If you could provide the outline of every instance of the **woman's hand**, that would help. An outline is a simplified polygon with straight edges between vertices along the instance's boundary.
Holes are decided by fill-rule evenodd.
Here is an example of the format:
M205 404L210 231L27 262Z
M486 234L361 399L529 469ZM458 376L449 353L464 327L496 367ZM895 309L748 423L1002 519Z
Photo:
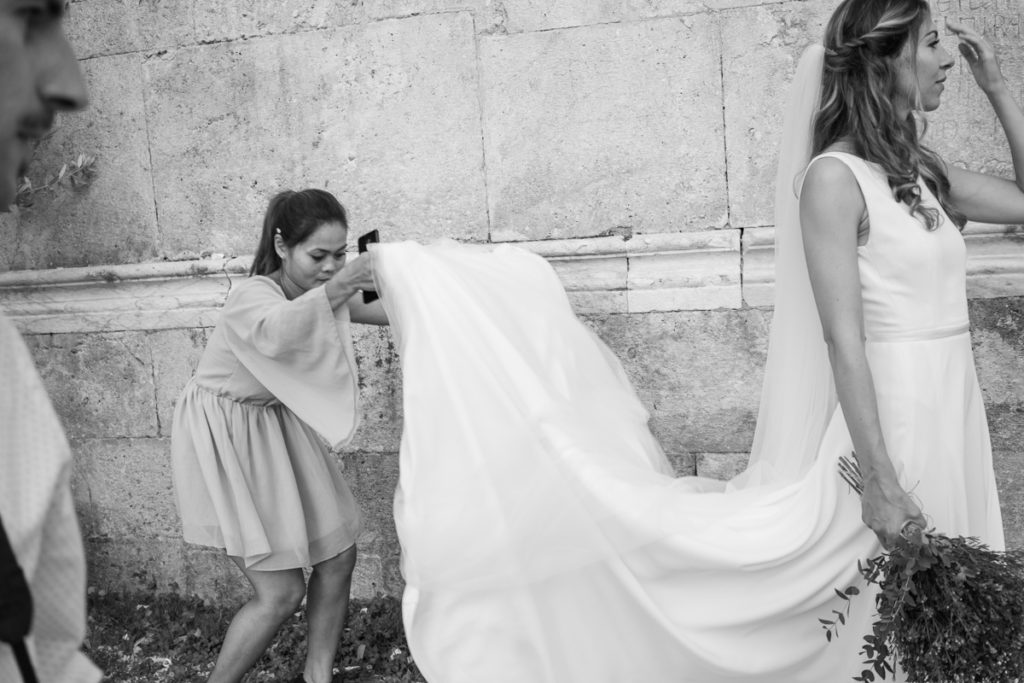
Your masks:
M904 533L909 522L916 525L922 530L926 527L926 521L920 509L903 489L895 482L883 482L877 477L865 478L862 499L862 520L878 537L883 546L887 549L892 548Z
M357 289L374 291L375 287L373 276L373 266L372 251L368 251L347 262L339 272L335 274L334 278L340 278L348 282Z
M374 290L372 250L348 261L325 283L324 288L333 307L337 308L360 290Z
M1000 69L995 50L991 43L980 34L964 25L954 21L947 19L946 26L960 41L958 45L959 50L970 66L973 75L978 85L988 96L1005 89L1006 85Z

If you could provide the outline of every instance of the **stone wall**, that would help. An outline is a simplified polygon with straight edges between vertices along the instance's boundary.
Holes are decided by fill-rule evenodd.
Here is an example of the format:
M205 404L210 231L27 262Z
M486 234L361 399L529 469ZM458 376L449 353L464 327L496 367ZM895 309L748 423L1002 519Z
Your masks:
M88 112L64 117L38 154L35 182L81 153L97 155L97 178L84 190L39 193L32 208L0 217L0 301L25 334L76 451L75 492L88 550L92 583L197 594L216 600L237 600L245 583L219 552L182 543L169 475L168 439L173 403L198 360L231 280L243 276L268 196L285 187L318 186L334 191L350 210L354 235L376 227L386 240L450 237L477 243L517 241L551 259L582 316L622 359L651 415L651 427L681 472L726 476L741 468L752 439L770 316L772 284L772 184L782 101L800 50L820 35L833 2L746 2L742 0L352 0L342 3L323 0L81 0L72 3L67 26L92 90ZM968 228L971 310L978 368L989 412L1009 540L1024 546L1024 341L1024 237L1016 227L972 225ZM390 516L401 424L401 382L388 330L359 329L357 343L365 402L362 429L339 459L366 513L355 593L399 592L398 546ZM1010 157L987 104L960 63L952 70L943 108L930 117L930 143L956 164L1008 175ZM943 0L936 12L974 23L993 37L1019 100L1024 100L1023 0Z

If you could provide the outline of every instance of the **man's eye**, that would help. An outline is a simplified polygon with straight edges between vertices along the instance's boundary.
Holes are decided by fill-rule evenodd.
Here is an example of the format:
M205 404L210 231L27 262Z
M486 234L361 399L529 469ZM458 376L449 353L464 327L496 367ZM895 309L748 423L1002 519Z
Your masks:
M26 36L26 38L38 31L43 29L47 24L50 14L41 7L37 5L27 5L22 7L17 11L17 15L23 24Z
M36 22L41 21L49 17L50 13L46 10L41 2L28 2L21 5L17 10L18 16L30 22Z

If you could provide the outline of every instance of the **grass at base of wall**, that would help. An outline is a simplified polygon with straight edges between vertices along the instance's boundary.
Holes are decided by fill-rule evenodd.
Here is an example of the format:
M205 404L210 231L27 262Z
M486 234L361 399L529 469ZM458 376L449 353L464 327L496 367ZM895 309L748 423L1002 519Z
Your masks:
M208 605L197 598L185 598L172 594L136 594L108 592L90 587L88 598L88 630L84 650L106 674L105 683L179 683L203 681L212 668L228 625L238 607L225 608ZM370 600L353 600L335 667L335 681L358 681L381 683L411 683L424 681L409 653L402 625L400 601L395 597L379 596ZM303 612L299 611L282 626L271 645L246 678L247 683L289 682L302 672L305 652L306 624Z

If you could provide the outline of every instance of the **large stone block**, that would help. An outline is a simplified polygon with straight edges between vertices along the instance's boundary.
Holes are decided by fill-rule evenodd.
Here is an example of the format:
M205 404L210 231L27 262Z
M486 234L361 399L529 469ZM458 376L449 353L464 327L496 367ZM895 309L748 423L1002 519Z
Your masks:
M301 32L353 24L364 19L364 4L359 0L222 0L218 2L195 2L195 31L199 42L212 42L282 33Z
M394 494L398 483L399 465L397 453L353 451L343 454L344 474L360 506L363 516L363 530L358 542L358 563L361 567L356 574L361 580L353 591L357 597L371 597L379 592L399 595L404 585L400 571L400 548L394 522L393 509Z
M157 538L181 540L181 528L174 495L171 471L169 438L157 439L79 439L73 440L74 464L72 486L76 505L87 536L95 541L107 537L117 543L126 538Z
M1024 549L1024 473L1024 452L1018 442L1014 451L994 451L994 455L997 482L1003 519L1003 525L1007 548Z
M65 29L76 55L81 59L99 56L173 47L195 43L194 0L90 0L73 4L65 21Z
M729 214L731 225L745 227L769 225L773 223L774 190L779 140L785 107L796 64L804 48L812 42L820 42L833 3L815 1L764 5L722 12L722 72L724 96L725 135L729 180Z
M651 413L651 429L668 453L737 453L749 451L758 407L767 342L768 318L763 310L745 310L616 316L590 322L621 360L641 399Z
M172 330L148 333L147 341L153 358L153 362L159 430L161 436L170 436L174 410L181 391L193 375L207 343L211 330L204 328L193 328L185 330Z
M128 332L124 333L94 334L31 335L25 338L56 410L60 416L69 437L73 439L95 438L150 437L157 435L157 414L152 360L144 333Z
M696 454L696 472L698 476L721 480L729 480L744 470L749 458L749 453L704 453Z
M685 15L754 4L766 4L759 0L563 0L556 2L545 0L504 0L502 4L507 17L507 30L511 32L534 31L599 24L626 22ZM775 3L780 0L768 0Z
M197 596L212 604L226 607L239 606L253 595L250 585L238 568L221 550L192 545L174 539L143 536L122 538L115 541L108 537L86 538L87 580L90 588L138 593L174 593Z
M496 241L595 235L613 229L631 228L635 232L673 232L719 227L726 224L724 152L722 142L720 50L716 18L709 15L505 36L481 36L480 51L484 129L492 239Z
M153 55L145 63L148 113L162 247L167 254L249 253L254 249L267 199L279 189L314 186L332 190L350 210L354 232L380 228L384 240L446 236L483 240L487 234L472 17L465 12L377 22L363 26L202 46Z
M987 405L1024 408L1024 331L1024 298L1005 298L1001 299L975 300L969 303L972 323L972 339L979 380Z
M469 11L473 13L476 33L500 33L506 30L504 25L506 18L505 0L363 0L368 17L372 19L380 19L411 16L421 14L461 11Z
M36 192L33 207L0 218L0 237L7 246L0 258L0 270L29 269L134 262L155 256L156 221L145 118L143 112L139 56L123 55L85 61L82 65L92 104L85 112L61 116L54 133L40 144L29 176L36 187L42 187L49 176L56 176L63 164L73 164L80 154L95 155L95 175L89 186L79 189L61 188Z
M359 384L361 407L360 425L346 450L361 451L396 452L399 448L402 426L402 383L400 363L390 329L371 326L354 325L353 332L359 370Z

